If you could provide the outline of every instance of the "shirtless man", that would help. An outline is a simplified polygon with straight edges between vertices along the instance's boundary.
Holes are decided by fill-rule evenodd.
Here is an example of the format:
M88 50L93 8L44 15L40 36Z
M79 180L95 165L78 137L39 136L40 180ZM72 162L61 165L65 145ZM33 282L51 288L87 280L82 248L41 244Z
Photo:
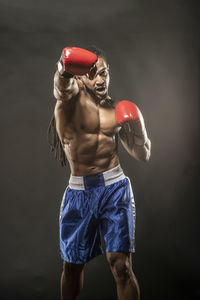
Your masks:
M54 78L54 95L57 101L55 106L54 115L49 128L49 134L53 130L54 136L51 149L56 151L63 166L68 160L71 171L69 184L64 193L60 215L60 243L61 255L64 261L61 279L61 300L76 300L83 287L84 265L90 260L103 252L101 245L100 235L104 238L106 249L106 256L116 283L118 300L140 300L140 293L138 284L132 269L132 252L134 252L135 218L135 204L129 179L125 176L120 166L117 150L117 137L119 136L124 147L132 157L140 161L148 161L150 157L151 143L147 136L143 118L141 112L135 104L129 101L122 101L117 104L108 96L109 78L109 67L103 53L98 49L93 49L92 52L81 48L70 47L63 49Z

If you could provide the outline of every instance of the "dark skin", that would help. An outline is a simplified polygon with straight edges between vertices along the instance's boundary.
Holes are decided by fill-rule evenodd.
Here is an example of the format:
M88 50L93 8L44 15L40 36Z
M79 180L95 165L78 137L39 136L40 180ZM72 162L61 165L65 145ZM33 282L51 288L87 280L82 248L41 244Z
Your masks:
M56 129L62 144L65 153L69 163L72 175L79 176L91 175L111 169L119 164L119 159L117 149L116 135L118 134L124 147L132 157L140 161L148 161L150 157L150 152L151 144L149 138L143 146L136 145L131 122L127 123L120 127L116 124L115 113L115 108L106 104L109 100L108 92L109 82L109 68L104 59L100 57L95 67L90 73L83 76L75 76L72 78L62 78L57 71L54 77L54 95L57 100L55 111ZM139 300L140 296L138 283L132 270L132 257L131 253L117 252L107 252L106 256L117 285L118 300ZM78 299L78 296L83 286L84 265L64 262L63 271L61 279L61 296L62 300L73 300Z

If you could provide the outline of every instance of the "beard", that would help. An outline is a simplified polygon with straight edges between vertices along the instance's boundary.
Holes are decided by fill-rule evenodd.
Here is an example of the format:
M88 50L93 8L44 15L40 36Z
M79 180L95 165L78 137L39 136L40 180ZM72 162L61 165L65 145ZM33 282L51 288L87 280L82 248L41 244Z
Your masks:
M102 99L100 102L100 106L102 107L109 108L114 108L114 102L111 98L110 95L109 97L108 95L106 99Z
M100 104L100 106L104 107L113 106L110 104L114 102L113 101L109 95L108 96L108 91L104 94L106 95L101 96L96 94L94 91L89 88L88 88L86 84L84 84L85 87L87 92L92 96L95 100L96 101Z

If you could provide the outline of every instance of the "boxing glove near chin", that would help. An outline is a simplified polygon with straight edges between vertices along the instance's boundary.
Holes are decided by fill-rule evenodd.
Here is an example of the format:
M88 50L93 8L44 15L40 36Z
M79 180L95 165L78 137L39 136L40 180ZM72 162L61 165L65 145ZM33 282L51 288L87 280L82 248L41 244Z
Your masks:
M64 77L72 77L75 75L84 75L90 71L94 66L96 63L98 59L97 55L85 49L80 48L76 47L67 47L62 50L62 52L61 56L57 64L57 66L59 74Z
M115 110L116 121L117 125L122 126L122 127L127 125L128 123L128 128L130 132L131 130L134 136L134 140L136 145L142 146L146 143L147 139L147 135L145 127L144 120L142 114L136 104L133 103L127 100L122 100L124 101L119 102L116 107Z

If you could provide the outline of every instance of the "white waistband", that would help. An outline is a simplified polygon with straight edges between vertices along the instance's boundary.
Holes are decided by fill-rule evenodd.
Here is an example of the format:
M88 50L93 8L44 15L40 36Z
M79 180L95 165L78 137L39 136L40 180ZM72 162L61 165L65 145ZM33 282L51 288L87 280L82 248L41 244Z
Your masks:
M93 181L94 177L98 179L99 176L99 185L97 186L103 185L101 186L106 186L112 184L125 178L125 176L122 169L120 165L117 166L104 172L95 174L96 175L82 176L77 176L71 175L69 181L69 186L71 189L84 190L86 189L85 185L85 181Z

